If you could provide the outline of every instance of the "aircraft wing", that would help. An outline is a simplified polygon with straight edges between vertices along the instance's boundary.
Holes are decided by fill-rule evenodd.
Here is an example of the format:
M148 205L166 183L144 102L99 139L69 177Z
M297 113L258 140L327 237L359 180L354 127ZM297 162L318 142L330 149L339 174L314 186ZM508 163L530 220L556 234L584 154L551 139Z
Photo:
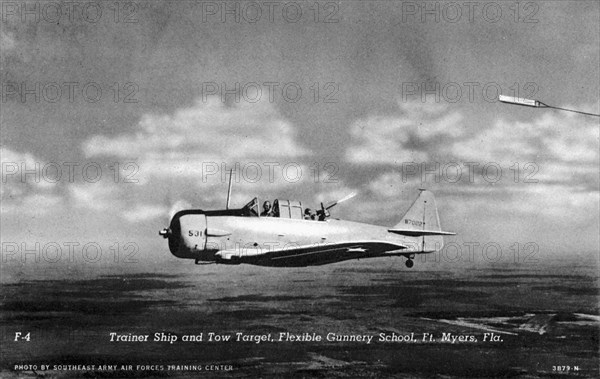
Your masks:
M216 254L219 258L219 263L229 263L233 264L246 263L265 266L286 267L298 267L322 265L353 259L363 258L383 255L384 253L407 249L408 247L404 245L385 241L360 241L356 242L333 243L323 244L317 244L301 246L294 246L280 250L266 251L231 250L221 251Z
M456 235L456 233L452 232L439 231L433 230L406 229L397 229L388 229L388 232L401 235L414 237L427 236L439 236L452 235Z

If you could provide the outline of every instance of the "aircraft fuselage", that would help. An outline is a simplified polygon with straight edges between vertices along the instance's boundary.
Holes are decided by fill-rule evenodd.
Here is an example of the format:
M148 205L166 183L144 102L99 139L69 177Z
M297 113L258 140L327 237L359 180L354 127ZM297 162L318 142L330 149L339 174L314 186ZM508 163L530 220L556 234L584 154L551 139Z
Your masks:
M321 206L321 211L316 213L317 219L304 219L313 214L311 210L302 207L301 202L277 199L273 203L273 208L265 207L267 216L260 216L256 197L242 208L211 211L195 210L180 211L173 216L169 228L159 232L162 236L169 239L169 247L172 254L180 258L194 259L196 263L211 262L230 264L245 263L266 266L291 267L321 265L353 259L400 255L407 257L407 266L412 267L415 254L426 254L442 249L444 235L454 234L441 231L434 195L424 189L397 225L390 228L369 224L328 218L327 207Z
M285 266L295 266L318 265L344 260L391 255L403 255L408 256L415 252L422 251L423 238L402 236L390 233L386 227L363 223L333 219L323 221L290 219L267 217L248 217L218 214L224 212L182 211L174 217L171 223L170 250L177 257L194 259L198 261L226 263L249 263L261 265L278 266L277 258L270 257L269 253L274 251L291 250L305 246L318 246L325 251L329 245L341 243L382 242L387 244L374 248L366 249L349 247L345 253L336 252L333 257L311 252L296 252L294 256L286 256ZM438 237L427 237L427 245L433 248ZM172 239L179 243L171 243Z

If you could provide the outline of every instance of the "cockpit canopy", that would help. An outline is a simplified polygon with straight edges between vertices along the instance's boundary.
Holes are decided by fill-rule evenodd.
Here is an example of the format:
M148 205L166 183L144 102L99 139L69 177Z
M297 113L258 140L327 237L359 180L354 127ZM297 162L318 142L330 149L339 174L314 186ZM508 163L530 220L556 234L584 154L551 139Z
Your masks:
M303 210L302 205L300 201L288 200L281 200L275 199L273 203L273 217L287 218L294 219L303 219Z
M272 204L270 215L265 217L275 217L291 219L304 219L304 210L300 201L290 200L275 199ZM260 217L260 208L258 198L255 197L242 208L243 215L247 217Z
M258 198L254 197L253 199L242 208L243 216L250 217L257 217L260 215Z

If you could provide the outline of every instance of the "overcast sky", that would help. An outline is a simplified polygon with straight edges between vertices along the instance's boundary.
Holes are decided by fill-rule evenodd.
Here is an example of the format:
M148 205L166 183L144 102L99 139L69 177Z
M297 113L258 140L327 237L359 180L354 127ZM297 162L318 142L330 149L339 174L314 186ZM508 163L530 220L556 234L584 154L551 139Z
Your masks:
M156 232L168 224L168 211L176 202L204 209L224 208L227 185L221 171L238 167L232 205L241 206L255 195L262 199L295 198L313 206L356 191L360 195L334 209L334 216L388 226L396 224L422 186L435 192L444 229L459 233L447 241L496 242L507 250L515 243L536 242L543 254L599 251L599 118L549 110L503 105L497 101L498 94L535 98L552 105L599 113L600 4L596 1L476 2L345 1L341 2L247 2L151 1L134 3L84 3L36 2L2 3L0 45L1 77L2 241L137 241L156 248L154 254L168 254L165 242ZM40 181L32 174L21 177L23 167L35 171L38 162ZM103 173L96 182L98 165Z

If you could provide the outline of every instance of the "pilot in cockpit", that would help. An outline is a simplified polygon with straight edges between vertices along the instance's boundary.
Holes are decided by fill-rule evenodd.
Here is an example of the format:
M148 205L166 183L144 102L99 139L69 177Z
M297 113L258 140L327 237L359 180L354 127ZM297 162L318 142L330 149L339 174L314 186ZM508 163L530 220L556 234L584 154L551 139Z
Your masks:
M269 201L265 201L263 204L263 212L259 215L262 217L271 217L273 216L271 204Z

